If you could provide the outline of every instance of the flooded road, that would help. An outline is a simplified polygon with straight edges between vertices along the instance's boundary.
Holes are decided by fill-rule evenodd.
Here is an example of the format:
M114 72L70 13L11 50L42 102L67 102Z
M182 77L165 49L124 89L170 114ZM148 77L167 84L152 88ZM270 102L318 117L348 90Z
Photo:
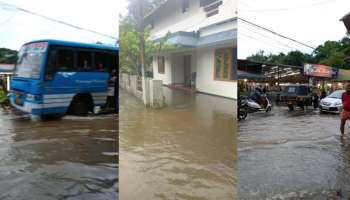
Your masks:
M19 200L38 199L42 200L59 199L116 199L118 179L117 129L116 116L110 115L90 117L78 117L68 116L60 120L40 121L33 121L28 118L0 112L0 199L14 199Z
M238 168L239 172L238 177L238 191L240 199L348 199L350 194L350 123L346 126L348 134L347 138L341 140L339 129L339 115L335 114L321 114L317 111L312 110L289 112L283 107L274 107L271 113L267 114L263 113L256 113L252 114L245 120L239 123Z
M160 110L145 109L141 101L121 91L120 104L120 167L121 172L120 177L120 199L127 200L141 199L146 200L180 200L235 199L236 191L235 155L236 147L236 123L233 116L234 101L202 94L192 95L184 95L181 91L173 92L164 88L167 103L168 107Z

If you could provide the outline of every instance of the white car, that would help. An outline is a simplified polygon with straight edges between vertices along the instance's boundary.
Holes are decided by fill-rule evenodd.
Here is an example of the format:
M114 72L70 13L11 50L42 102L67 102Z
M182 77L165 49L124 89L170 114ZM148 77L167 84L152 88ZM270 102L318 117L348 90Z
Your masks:
M340 113L342 110L342 94L346 91L344 90L336 90L328 96L320 101L320 110L321 112L325 112Z

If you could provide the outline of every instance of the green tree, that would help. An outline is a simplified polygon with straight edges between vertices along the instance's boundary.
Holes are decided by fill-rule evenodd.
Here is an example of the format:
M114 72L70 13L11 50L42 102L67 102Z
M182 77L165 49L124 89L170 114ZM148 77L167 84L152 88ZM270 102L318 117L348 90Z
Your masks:
M122 72L127 72L140 75L142 72L142 65L145 70L149 70L152 60L152 53L158 52L166 48L171 48L166 43L170 33L169 33L157 43L152 42L149 38L151 29L144 21L147 15L148 15L155 9L162 5L166 0L129 0L128 15L124 17L121 17L120 26L120 34L119 38L120 50L120 68ZM142 6L142 11L140 7L140 6Z
M280 64L285 64L290 65L301 66L305 63L314 63L323 64L338 68L343 68L350 69L350 40L349 36L343 38L339 41L327 41L323 44L318 46L311 54L303 53L299 51L292 51L285 54L283 53L266 55L264 51L261 50L246 59L253 61Z
M16 62L17 58L17 53L18 53L17 51L5 48L0 48L0 63L7 64L14 64Z
M257 62L268 62L268 57L263 50L259 50L257 53L252 55L246 58L249 60Z

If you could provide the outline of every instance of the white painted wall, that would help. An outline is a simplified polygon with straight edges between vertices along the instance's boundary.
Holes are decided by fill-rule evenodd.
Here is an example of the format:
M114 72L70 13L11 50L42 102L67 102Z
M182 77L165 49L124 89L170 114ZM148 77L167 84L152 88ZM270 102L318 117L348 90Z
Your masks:
M196 85L196 89L201 92L237 99L237 81L222 81L214 80L214 56L215 48L205 48L203 49L196 49L195 51L184 53L179 54L167 55L168 59L165 60L165 74L159 74L158 72L157 57L155 56L153 60L153 71L155 80L163 80L163 84L169 85L174 83L173 79L175 76L175 83L184 83L183 76L183 55L192 55L191 70L193 72L197 72ZM220 48L226 47L228 46L220 46ZM172 71L171 67L175 67ZM176 73L174 77L172 73ZM171 65L170 61L174 62Z
M217 33L226 31L233 30L237 29L237 20L234 21L225 23L218 25L217 25L214 27L207 28L203 29L200 30L200 37L202 37L210 35Z
M165 84L168 85L172 83L171 58L169 55L165 55L165 67L164 74L162 74L158 73L158 61L157 56L154 56L153 59L152 63L153 71L153 79L156 80L162 80L164 85Z
M180 0L170 0L169 6L165 6L158 10L153 17L154 23L154 27L151 31L151 35L150 39L154 40L155 39L160 38L166 35L166 33L171 32L185 31L187 32L198 31L200 28L226 20L237 16L237 0L223 0L223 5L219 6L219 13L210 17L206 17L206 13L204 12L203 8L199 6L200 4L199 0L190 0L190 6L187 12L182 13Z
M237 99L237 82L221 81L214 80L214 49L210 49L209 48L205 49L198 49L196 53L197 57L197 74L196 87L198 91L216 95Z

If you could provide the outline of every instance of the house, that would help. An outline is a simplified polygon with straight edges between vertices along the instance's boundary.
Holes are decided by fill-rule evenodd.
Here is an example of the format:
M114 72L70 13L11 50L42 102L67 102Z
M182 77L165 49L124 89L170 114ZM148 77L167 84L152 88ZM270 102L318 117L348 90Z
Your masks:
M349 34L350 32L350 12L342 18L341 17L341 21L343 21L346 28Z
M14 65L12 64L1 64L0 62L0 78L6 85L6 89L9 90L10 90L10 79L13 74L14 69Z
M175 87L189 88L198 92L230 98L237 99L237 32L237 0L168 0L146 17L146 23L151 26L150 39L156 42L166 41L164 48L159 50L153 54L153 59L152 66L154 79L162 80L164 85Z

